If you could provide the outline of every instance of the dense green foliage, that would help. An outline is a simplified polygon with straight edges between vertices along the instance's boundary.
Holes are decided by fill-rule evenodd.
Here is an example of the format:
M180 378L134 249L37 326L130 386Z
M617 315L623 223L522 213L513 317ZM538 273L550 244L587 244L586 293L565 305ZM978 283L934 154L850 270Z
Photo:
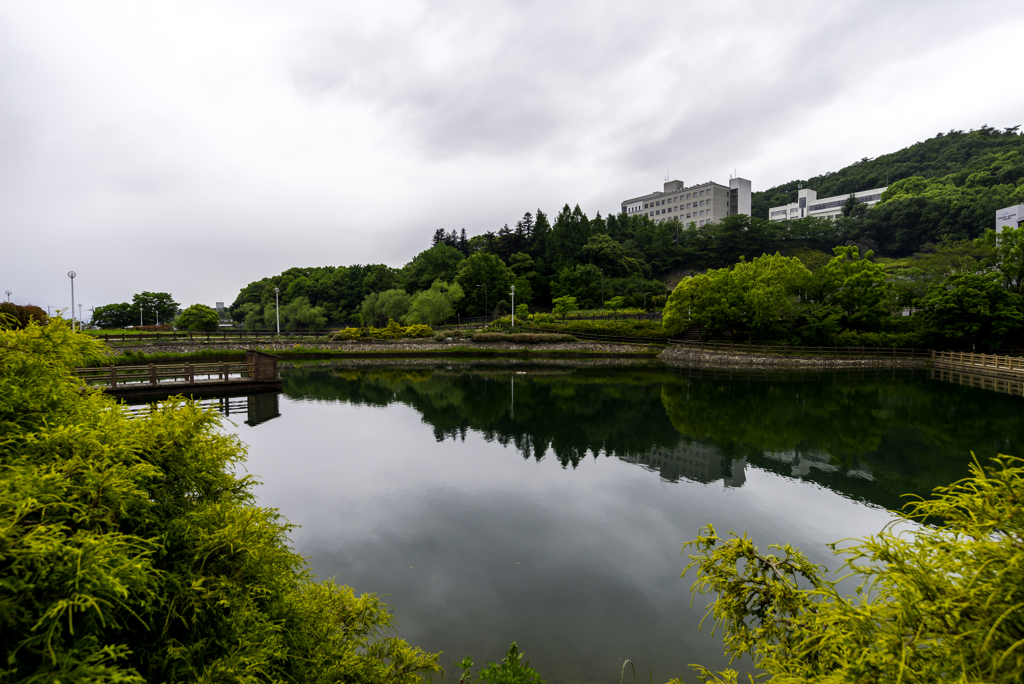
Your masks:
M174 321L176 328L180 330L195 331L212 332L218 329L219 321L219 317L217 311L209 307L202 304L194 304L183 311Z
M178 313L178 304L169 293L158 293L146 291L133 296L131 303L116 303L95 307L91 321L93 326L105 329L125 328L148 324L165 323L171 322Z
M899 259L876 259L870 250L862 254L857 246L835 247L833 258L822 263L815 254L800 253L800 257L764 256L680 280L664 310L664 328L674 334L696 327L704 337L730 333L733 339L815 346L925 346L988 350L1024 344L1024 299L1020 293L1024 269L1024 228L1003 230L996 245L994 230L973 241L955 241L929 246L911 257Z
M888 528L878 534L834 551L845 559L843 569L860 582L852 596L840 593L839 583L790 545L771 545L778 554L760 552L747 535L719 537L711 524L683 548L695 550L685 571L696 568L693 593L716 595L706 612L723 634L726 652L733 657L748 655L774 682L799 684L855 682L1019 682L1024 676L1024 614L1024 585L1019 581L1024 562L1024 460L999 455L988 469L972 463L970 477L936 489L932 497L908 503L904 519L919 524L908 530ZM698 666L699 679L706 682L736 683L737 672L729 670L716 674Z
M752 197L752 212L755 217L768 218L768 208L797 201L797 185L816 190L819 197L843 195L886 186L910 177L937 178L952 176L957 185L963 185L972 174L986 169L991 158L1015 151L1024 152L1024 139L1018 133L1018 126L1000 131L983 125L978 131L951 130L893 153L883 155L873 159L865 158L837 171L806 179L796 180L755 193ZM1007 170L1000 174L999 181L1014 185L1024 174L1024 160L1018 159L1016 170Z
M357 596L347 587L312 580L304 559L288 548L289 525L273 510L255 506L251 477L236 475L245 447L219 428L216 414L176 401L134 419L112 399L83 388L71 371L101 353L102 345L58 320L44 327L0 331L0 609L0 682L84 681L93 682L414 682L419 673L437 671L436 658L388 635L393 616L374 595Z

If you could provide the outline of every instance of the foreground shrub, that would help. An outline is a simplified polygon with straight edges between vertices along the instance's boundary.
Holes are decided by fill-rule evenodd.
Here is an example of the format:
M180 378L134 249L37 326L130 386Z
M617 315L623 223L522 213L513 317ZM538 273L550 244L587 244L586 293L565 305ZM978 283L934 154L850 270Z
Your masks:
M781 554L762 554L746 535L719 538L710 524L687 547L697 550L687 568L698 572L691 591L717 595L706 612L724 633L726 653L736 658L746 653L776 683L904 682L908 684L931 682L1007 683L1024 681L1024 585L1020 580L1024 562L1024 460L1000 455L987 470L974 463L969 478L935 490L933 498L910 503L904 518L920 525L901 534L891 528L836 552L846 557L844 570L862 581L854 596L841 595L823 567L812 564L793 546L770 546ZM713 673L698 667L699 679L711 682L737 682L736 671Z
M33 324L20 331L0 331L0 649L0 682L151 682L325 682L410 683L437 669L437 659L389 635L393 617L374 595L357 596L347 587L312 580L303 558L288 548L289 525L275 510L255 506L251 477L236 475L245 450L236 437L222 432L217 414L183 402L173 402L143 417L131 418L114 400L80 385L71 370L102 351L103 345L59 320L43 327Z
M525 654L519 652L517 642L512 642L506 656L500 663L490 662L477 674L476 684L544 684L537 671L530 666L529 661L524 663L520 662ZM473 661L471 657L466 657L460 662L455 664L456 669L461 670L460 684L472 684L473 680L471 672Z

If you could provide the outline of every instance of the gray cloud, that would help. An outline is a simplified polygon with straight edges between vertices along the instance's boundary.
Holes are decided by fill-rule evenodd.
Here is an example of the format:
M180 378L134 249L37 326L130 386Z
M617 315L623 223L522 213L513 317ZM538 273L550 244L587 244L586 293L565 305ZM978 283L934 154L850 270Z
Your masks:
M230 301L244 284L292 266L378 262L400 265L424 247L436 227L492 230L537 207L550 211L577 201L588 212L613 210L622 198L655 189L666 171L689 182L725 178L735 167L760 189L899 148L949 128L1018 124L1024 104L1013 73L1024 8L1009 2L814 3L403 2L377 6L325 2L138 5L126 2L0 2L0 232L6 251L20 256L4 262L1 285L19 301L59 305L67 296L66 270L78 269L87 306L122 300L143 289L171 290L183 303Z

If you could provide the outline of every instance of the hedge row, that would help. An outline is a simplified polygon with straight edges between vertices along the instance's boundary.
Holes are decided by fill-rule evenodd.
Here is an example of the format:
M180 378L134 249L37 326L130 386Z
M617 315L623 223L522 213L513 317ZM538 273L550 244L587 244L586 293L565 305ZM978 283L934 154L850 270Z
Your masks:
M472 340L475 342L511 342L531 344L538 343L577 342L577 340L572 335L556 333L478 333L473 335Z

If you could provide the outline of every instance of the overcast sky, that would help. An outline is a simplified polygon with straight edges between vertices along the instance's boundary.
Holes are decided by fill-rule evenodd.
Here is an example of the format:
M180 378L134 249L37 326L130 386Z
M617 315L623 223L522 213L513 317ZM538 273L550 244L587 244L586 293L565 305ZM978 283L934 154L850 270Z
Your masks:
M88 307L125 300L143 290L171 292L182 305L232 301L245 284L291 267L381 262L398 267L427 246L434 229L466 229L471 235L513 224L526 210L555 213L565 202L605 215L626 198L659 189L666 174L686 182L727 181L734 169L758 190L905 147L943 130L1024 124L1024 91L1021 74L1024 2L999 2L739 2L466 1L392 2L120 2L0 0L0 291L10 289L15 302L67 308L70 302L68 270L76 270L75 299Z

